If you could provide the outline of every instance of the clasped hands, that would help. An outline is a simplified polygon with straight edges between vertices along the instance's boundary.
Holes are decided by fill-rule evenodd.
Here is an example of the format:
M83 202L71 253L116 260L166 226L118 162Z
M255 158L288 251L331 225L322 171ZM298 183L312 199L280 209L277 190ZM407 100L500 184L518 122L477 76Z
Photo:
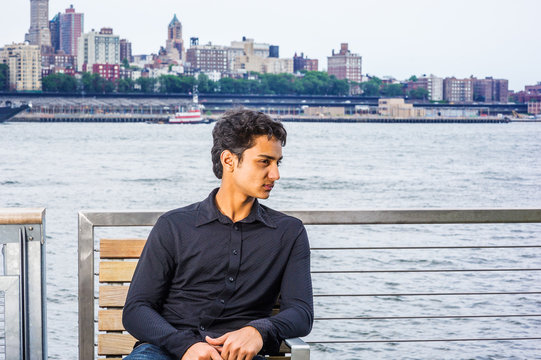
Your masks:
M205 339L206 342L199 342L189 347L181 360L251 360L261 349L263 345L262 337L258 330L251 326L247 326L235 331L226 333L218 338L211 338L207 336Z

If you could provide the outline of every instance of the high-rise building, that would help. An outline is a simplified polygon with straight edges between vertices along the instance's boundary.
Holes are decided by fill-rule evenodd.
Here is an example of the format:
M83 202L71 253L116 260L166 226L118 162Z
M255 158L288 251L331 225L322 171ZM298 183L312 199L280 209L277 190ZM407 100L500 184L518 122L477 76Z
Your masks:
M8 64L9 72L9 86L11 90L22 91L34 91L41 90L41 54L39 45L30 45L27 43L22 44L16 44L6 45L0 52L0 63Z
M51 35L51 45L54 51L58 51L60 48L60 13L57 13L49 23L49 27Z
M120 41L119 36L113 34L113 30L110 28L102 28L99 33L93 30L91 32L83 34L79 40L78 44L77 63L78 72L83 70L83 64L86 64L86 69L92 69L94 64L120 64Z
M336 76L339 79L345 79L356 82L362 82L362 57L357 54L353 54L348 48L348 43L342 43L339 54L335 54L334 49L332 52L332 56L328 57L328 74Z
M508 80L504 79L494 79L491 77L487 77L483 79L472 78L473 86L473 100L481 102L507 102L509 93L508 88Z
M51 47L51 36L49 28L48 8L49 2L48 0L30 0L31 6L31 15L29 32L26 34L25 39L27 41L32 45L44 46Z
M126 39L121 39L120 42L120 62L124 61L125 58L129 61L127 62L132 62L133 58L132 57L132 44Z
M473 100L473 83L472 79L457 79L454 77L450 78L445 78L443 81L443 94L444 100L451 102L459 102L457 103L472 102Z
M227 56L228 52L227 47L218 45L213 45L210 43L206 45L192 45L186 52L186 60L190 68L196 71L200 71L205 73L210 72L215 72L224 73L228 71L228 58Z
M78 40L84 31L84 14L75 12L72 4L63 14L60 14L60 27L59 38L60 40L59 49L70 55L76 55L78 48Z
M179 62L185 59L184 50L184 46L182 36L182 25L175 14L168 26L168 33L167 37L166 46L167 58L173 61Z
M309 59L308 57L304 57L304 53L302 53L299 57L295 52L293 59L293 63L294 67L293 71L296 72L303 70L310 71L318 71L318 60L316 59Z

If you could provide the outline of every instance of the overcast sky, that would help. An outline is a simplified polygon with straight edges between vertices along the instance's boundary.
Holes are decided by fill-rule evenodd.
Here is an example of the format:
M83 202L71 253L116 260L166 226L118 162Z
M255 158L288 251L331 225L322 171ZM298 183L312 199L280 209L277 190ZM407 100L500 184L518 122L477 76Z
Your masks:
M509 78L511 90L521 90L526 85L541 82L541 35L540 26L541 0L333 0L329 1L311 0L190 0L49 0L49 18L73 4L76 10L85 14L85 32L103 27L113 27L114 33L131 41L134 54L157 52L165 43L167 25L175 13L183 25L183 37L187 47L190 37L199 37L200 42L226 45L245 36L256 41L280 46L280 57L292 57L296 51L320 60L320 70L326 69L326 57L339 48L341 42L348 42L351 51L363 57L363 74L394 77L400 80L412 75L433 74L441 76ZM0 45L23 41L30 24L30 0L0 0L3 4L0 14Z

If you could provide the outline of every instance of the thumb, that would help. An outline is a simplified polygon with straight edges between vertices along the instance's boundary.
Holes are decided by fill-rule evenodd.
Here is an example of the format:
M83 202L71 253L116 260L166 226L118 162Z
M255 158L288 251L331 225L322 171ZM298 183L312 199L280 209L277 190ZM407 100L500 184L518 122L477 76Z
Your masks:
M205 337L205 341L210 344L213 345L222 345L225 341L227 337L226 335L222 335L221 337L216 338L212 338L208 336Z

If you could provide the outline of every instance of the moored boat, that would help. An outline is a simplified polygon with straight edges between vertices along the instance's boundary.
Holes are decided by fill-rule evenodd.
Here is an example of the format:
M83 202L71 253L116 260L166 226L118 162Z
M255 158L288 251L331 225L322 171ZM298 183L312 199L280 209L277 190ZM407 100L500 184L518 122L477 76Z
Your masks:
M194 104L194 105L184 111L176 112L175 115L170 118L168 122L171 124L195 124L208 122L201 116L201 110L198 104Z
M192 124L209 123L209 120L205 119L201 116L201 111L203 106L198 103L198 93L197 86L194 86L193 93L193 99L191 104L179 111L175 113L173 117L169 118L168 123L173 124Z

